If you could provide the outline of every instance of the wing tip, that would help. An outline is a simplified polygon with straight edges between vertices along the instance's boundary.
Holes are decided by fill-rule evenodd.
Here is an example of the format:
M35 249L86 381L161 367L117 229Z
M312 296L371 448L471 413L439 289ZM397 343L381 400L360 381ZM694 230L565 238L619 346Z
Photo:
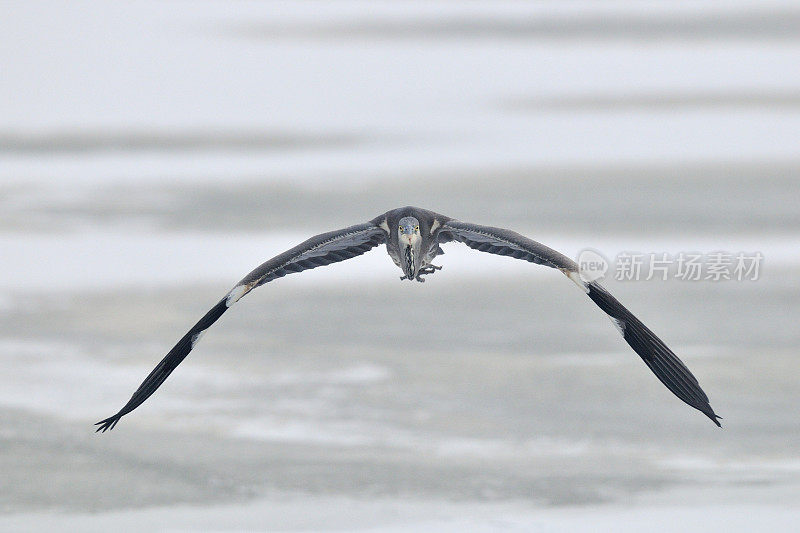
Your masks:
M114 428L122 416L118 414L111 417L105 419L94 424L99 427L94 431L103 433Z
M715 414L712 409L711 414L707 413L703 413L711 420L716 426L721 428L722 426L720 421L724 418L720 416Z
M720 421L724 418L715 413L713 409L710 404L706 403L707 404L700 407L694 407L700 411L713 422L716 426L722 428L722 425Z

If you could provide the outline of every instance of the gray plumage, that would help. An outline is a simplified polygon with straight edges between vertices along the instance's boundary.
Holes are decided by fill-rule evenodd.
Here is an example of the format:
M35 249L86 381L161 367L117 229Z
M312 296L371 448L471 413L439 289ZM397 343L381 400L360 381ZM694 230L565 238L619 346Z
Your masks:
M368 222L315 236L259 266L244 278L181 338L143 382L123 408L114 415L98 423L98 431L112 430L121 417L131 412L150 396L189 353L205 331L231 306L253 289L283 276L356 257L381 244L385 244L388 254L404 274L401 279L421 282L442 267L431 264L436 257L443 254L440 244L457 241L479 251L516 258L560 270L610 317L628 343L665 386L684 402L705 414L719 427L720 422L696 378L672 351L651 331L597 282L586 282L580 278L577 265L573 260L550 248L510 230L461 222L435 212L413 207L404 207L387 212Z

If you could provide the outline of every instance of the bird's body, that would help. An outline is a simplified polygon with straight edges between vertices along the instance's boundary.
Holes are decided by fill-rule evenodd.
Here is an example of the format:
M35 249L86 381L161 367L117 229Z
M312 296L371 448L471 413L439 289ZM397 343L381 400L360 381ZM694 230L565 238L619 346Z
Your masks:
M509 230L461 222L435 212L413 207L405 207L389 211L365 223L318 235L262 264L244 278L181 338L138 388L128 402L118 413L98 423L98 431L112 429L120 419L144 402L161 384L194 347L202 335L225 311L253 289L283 276L356 257L381 244L385 244L388 255L403 272L401 279L422 282L424 276L432 274L442 267L431 264L433 260L443 253L440 244L457 241L479 251L513 257L560 270L608 315L628 343L664 385L683 401L702 412L719 426L719 421L697 380L675 354L650 330L598 283L582 279L575 262L557 251Z
M405 275L401 279L424 281L421 275L433 272L428 268L436 256L444 253L439 244L439 236L442 226L449 218L434 212L416 208L408 207L390 211L370 221L387 233L386 249L395 264L403 270Z

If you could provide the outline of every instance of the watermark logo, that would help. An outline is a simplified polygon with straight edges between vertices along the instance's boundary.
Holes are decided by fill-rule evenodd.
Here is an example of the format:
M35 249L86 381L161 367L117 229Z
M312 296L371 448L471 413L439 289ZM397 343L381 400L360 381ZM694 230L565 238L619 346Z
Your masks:
M619 281L661 280L676 279L682 281L755 281L759 279L764 257L761 252L736 252L716 251L707 253L697 252L681 252L674 254L663 252L619 252L611 262L599 251L592 249L584 249L578 254L577 261L581 279L585 282L602 280L608 275Z
M587 283L594 281L601 280L604 278L609 269L609 261L598 251L591 249L584 249L579 254L577 260L579 270L579 274L582 280Z

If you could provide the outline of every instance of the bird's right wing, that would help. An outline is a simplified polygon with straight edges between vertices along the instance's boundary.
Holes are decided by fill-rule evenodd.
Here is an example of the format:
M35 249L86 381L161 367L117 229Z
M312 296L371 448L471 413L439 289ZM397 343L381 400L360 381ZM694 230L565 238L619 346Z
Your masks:
M516 258L558 269L583 290L593 302L607 314L623 335L624 340L628 343L663 384L684 402L702 412L718 426L720 417L716 415L697 379L678 357L648 328L613 296L596 281L586 282L580 277L577 264L573 260L550 248L510 230L449 220L440 229L440 242L455 240L479 251Z
M121 410L114 415L97 423L97 431L105 431L114 427L121 417L132 411L147 399L166 379L175 368L181 363L194 347L204 332L230 307L254 288L286 275L356 257L385 242L387 234L384 230L370 222L318 235L260 265L243 279L184 335L146 378Z

